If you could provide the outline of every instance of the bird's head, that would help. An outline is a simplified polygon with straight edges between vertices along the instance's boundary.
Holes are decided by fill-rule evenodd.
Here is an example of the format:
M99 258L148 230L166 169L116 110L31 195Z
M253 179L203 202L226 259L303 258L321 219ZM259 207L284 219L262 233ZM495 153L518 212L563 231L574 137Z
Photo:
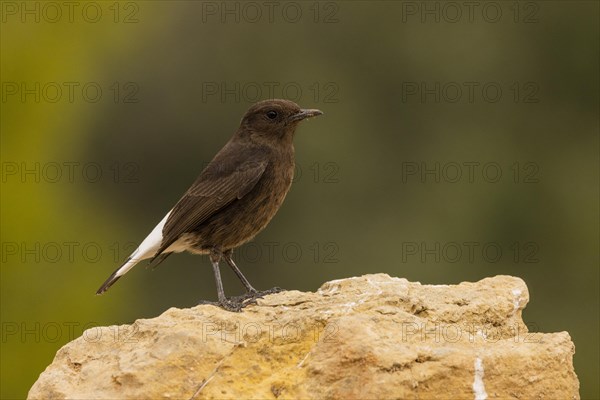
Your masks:
M260 101L250 107L243 117L240 125L239 134L249 137L252 140L263 142L279 142L283 140L291 140L299 122L308 118L318 116L323 114L320 110L314 109L302 109L295 103L288 100L279 99Z

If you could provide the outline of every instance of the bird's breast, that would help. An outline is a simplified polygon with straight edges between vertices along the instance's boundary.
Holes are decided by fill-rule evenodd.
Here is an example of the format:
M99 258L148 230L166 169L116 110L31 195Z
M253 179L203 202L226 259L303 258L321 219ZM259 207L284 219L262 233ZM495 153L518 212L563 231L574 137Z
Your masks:
M277 212L282 204L291 186L294 175L294 162L292 157L280 159L275 162L269 163L257 185L248 193L247 197L240 200L240 205L244 210L242 219L244 219L247 227L248 240L262 230L270 221Z
M202 251L215 246L225 249L234 248L250 240L266 226L277 212L282 204L291 186L294 175L294 161L292 157L277 157L268 164L261 177L253 188L241 198L236 200L221 211L210 218L194 235L198 238L195 250Z
M284 199L291 186L294 176L294 172L295 166L293 158L287 157L276 161L269 164L265 171L262 178L258 183L264 187L260 190L258 190L254 193L262 194L266 202L277 206L276 210Z

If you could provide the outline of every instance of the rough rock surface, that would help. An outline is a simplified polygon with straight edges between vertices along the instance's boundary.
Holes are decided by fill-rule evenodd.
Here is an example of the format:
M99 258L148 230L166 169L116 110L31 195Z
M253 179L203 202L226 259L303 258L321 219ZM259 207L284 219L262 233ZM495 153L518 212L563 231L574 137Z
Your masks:
M141 399L268 398L389 399L463 399L507 398L528 399L577 399L579 386L572 364L574 346L568 333L529 333L521 318L521 312L529 300L527 286L518 278L502 276L456 285L423 285L383 274L378 274L327 282L315 294L291 291L270 295L238 313L231 313L208 304L188 309L170 309L157 318L137 320L134 324L91 329L59 350L53 362L41 375L29 392L29 399L113 399L120 398Z

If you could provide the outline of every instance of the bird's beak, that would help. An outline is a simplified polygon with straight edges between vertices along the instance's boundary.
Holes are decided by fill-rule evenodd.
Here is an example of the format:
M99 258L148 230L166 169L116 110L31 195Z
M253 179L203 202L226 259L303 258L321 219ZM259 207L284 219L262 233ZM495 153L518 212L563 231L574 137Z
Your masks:
M298 113L290 117L290 121L299 121L308 118L318 116L323 114L323 112L317 109L301 109Z

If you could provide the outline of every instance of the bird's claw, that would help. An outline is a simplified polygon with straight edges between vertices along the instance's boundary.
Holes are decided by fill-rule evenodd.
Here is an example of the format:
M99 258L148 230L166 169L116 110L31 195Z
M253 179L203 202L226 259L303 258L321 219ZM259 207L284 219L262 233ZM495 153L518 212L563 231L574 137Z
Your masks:
M243 308L249 305L257 303L257 299L261 298L267 295L272 294L278 293L284 291L284 289L277 287L276 287L263 291L249 291L244 294L239 296L235 296L228 298L222 299L216 302L204 300L200 300L199 304L208 304L212 305L217 306L225 310L233 312L241 312Z

